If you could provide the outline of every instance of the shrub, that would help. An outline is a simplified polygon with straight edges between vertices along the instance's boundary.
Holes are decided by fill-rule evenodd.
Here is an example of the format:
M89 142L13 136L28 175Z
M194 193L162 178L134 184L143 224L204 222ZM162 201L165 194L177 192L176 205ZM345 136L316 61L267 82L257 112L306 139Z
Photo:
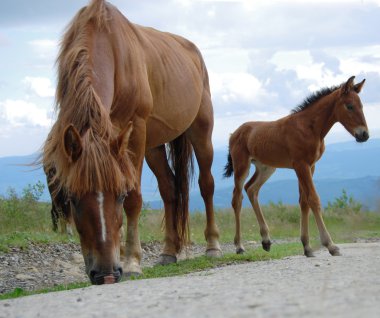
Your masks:
M326 212L332 214L352 213L356 214L360 212L362 209L362 204L354 199L353 196L347 194L346 190L342 189L342 194L341 196L336 198L333 202L328 202L328 204L326 208Z

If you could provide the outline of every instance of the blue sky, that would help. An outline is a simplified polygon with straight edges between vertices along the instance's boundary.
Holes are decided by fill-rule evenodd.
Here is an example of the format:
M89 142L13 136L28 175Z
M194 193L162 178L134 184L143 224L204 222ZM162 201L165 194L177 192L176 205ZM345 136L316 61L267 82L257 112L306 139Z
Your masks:
M215 148L225 148L230 134L243 122L251 120L272 120L286 115L311 92L325 86L337 85L352 75L356 75L358 81L366 77L367 81L361 96L370 132L372 137L380 137L380 11L380 0L353 0L349 1L327 0L309 1L291 0L174 0L170 1L148 0L139 1L123 0L112 1L124 14L132 22L179 34L191 40L200 48L209 71L215 116L214 142ZM58 51L59 41L68 22L81 7L88 3L84 0L7 0L2 2L0 14L0 156L25 155L37 152L45 139L55 118L53 110L56 81L55 59ZM351 140L352 138L340 125L336 125L328 136L327 143Z

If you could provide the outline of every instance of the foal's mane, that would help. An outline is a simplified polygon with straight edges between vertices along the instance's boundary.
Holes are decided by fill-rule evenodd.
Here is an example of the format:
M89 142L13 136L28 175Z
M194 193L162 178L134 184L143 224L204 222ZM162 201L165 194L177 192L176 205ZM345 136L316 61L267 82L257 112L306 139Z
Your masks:
M324 97L330 94L336 90L337 89L341 87L341 85L337 86L335 86L323 88L318 91L312 93L307 97L306 97L302 103L293 109L292 108L291 114L299 113L300 112L308 108Z
M116 156L109 147L115 137L115 128L106 109L103 105L93 86L92 79L93 69L90 50L92 37L94 32L110 32L109 14L106 2L102 0L93 0L88 6L80 10L70 23L63 37L59 54L57 59L58 73L58 82L56 96L56 109L58 117L45 143L42 156L42 162L46 169L56 168L56 176L50 181L58 184L57 191L63 188L68 192L79 195L89 192L103 191L122 192L126 186L130 188L134 185L134 170L127 152ZM83 151L78 160L72 164L65 153L63 136L67 125L73 125L81 135Z

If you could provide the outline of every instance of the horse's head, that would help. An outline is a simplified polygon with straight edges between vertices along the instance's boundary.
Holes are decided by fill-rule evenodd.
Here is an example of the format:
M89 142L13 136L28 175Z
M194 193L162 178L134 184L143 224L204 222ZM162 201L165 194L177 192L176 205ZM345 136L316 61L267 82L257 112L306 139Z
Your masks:
M87 274L93 284L115 283L121 279L123 271L120 262L120 232L122 228L123 216L123 202L128 190L134 186L134 173L128 156L127 146L132 129L132 122L126 128L115 140L110 138L96 143L90 133L80 135L72 124L66 128L63 134L64 151L68 162L70 172L67 176L67 188L69 192L74 221L79 235Z
M361 82L357 84L354 84L354 80L355 76L353 76L348 79L348 81L341 86L339 90L340 94L335 110L338 121L342 124L351 135L354 136L357 142L364 142L368 140L369 134L367 126L365 117L363 111L363 106L360 99L359 94L365 82L365 79Z

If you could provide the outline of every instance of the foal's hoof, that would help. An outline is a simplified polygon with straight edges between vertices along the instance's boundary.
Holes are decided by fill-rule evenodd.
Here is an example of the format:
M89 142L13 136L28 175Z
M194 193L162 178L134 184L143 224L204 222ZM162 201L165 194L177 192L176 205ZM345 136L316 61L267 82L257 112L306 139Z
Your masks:
M124 275L126 279L134 279L142 276L142 273L138 272L126 272Z
M329 250L330 254L333 256L341 256L342 254L340 252L339 248L336 246L332 247Z
M178 262L177 261L177 257L172 255L165 254L161 254L158 259L157 264L160 265L166 265L170 264Z
M210 249L206 250L206 255L207 257L218 258L222 256L222 251L219 249Z
M265 251L269 252L270 250L271 244L272 244L270 240L266 241L262 241L262 246Z
M236 254L244 254L245 253L245 249L241 247L240 247L236 249Z

